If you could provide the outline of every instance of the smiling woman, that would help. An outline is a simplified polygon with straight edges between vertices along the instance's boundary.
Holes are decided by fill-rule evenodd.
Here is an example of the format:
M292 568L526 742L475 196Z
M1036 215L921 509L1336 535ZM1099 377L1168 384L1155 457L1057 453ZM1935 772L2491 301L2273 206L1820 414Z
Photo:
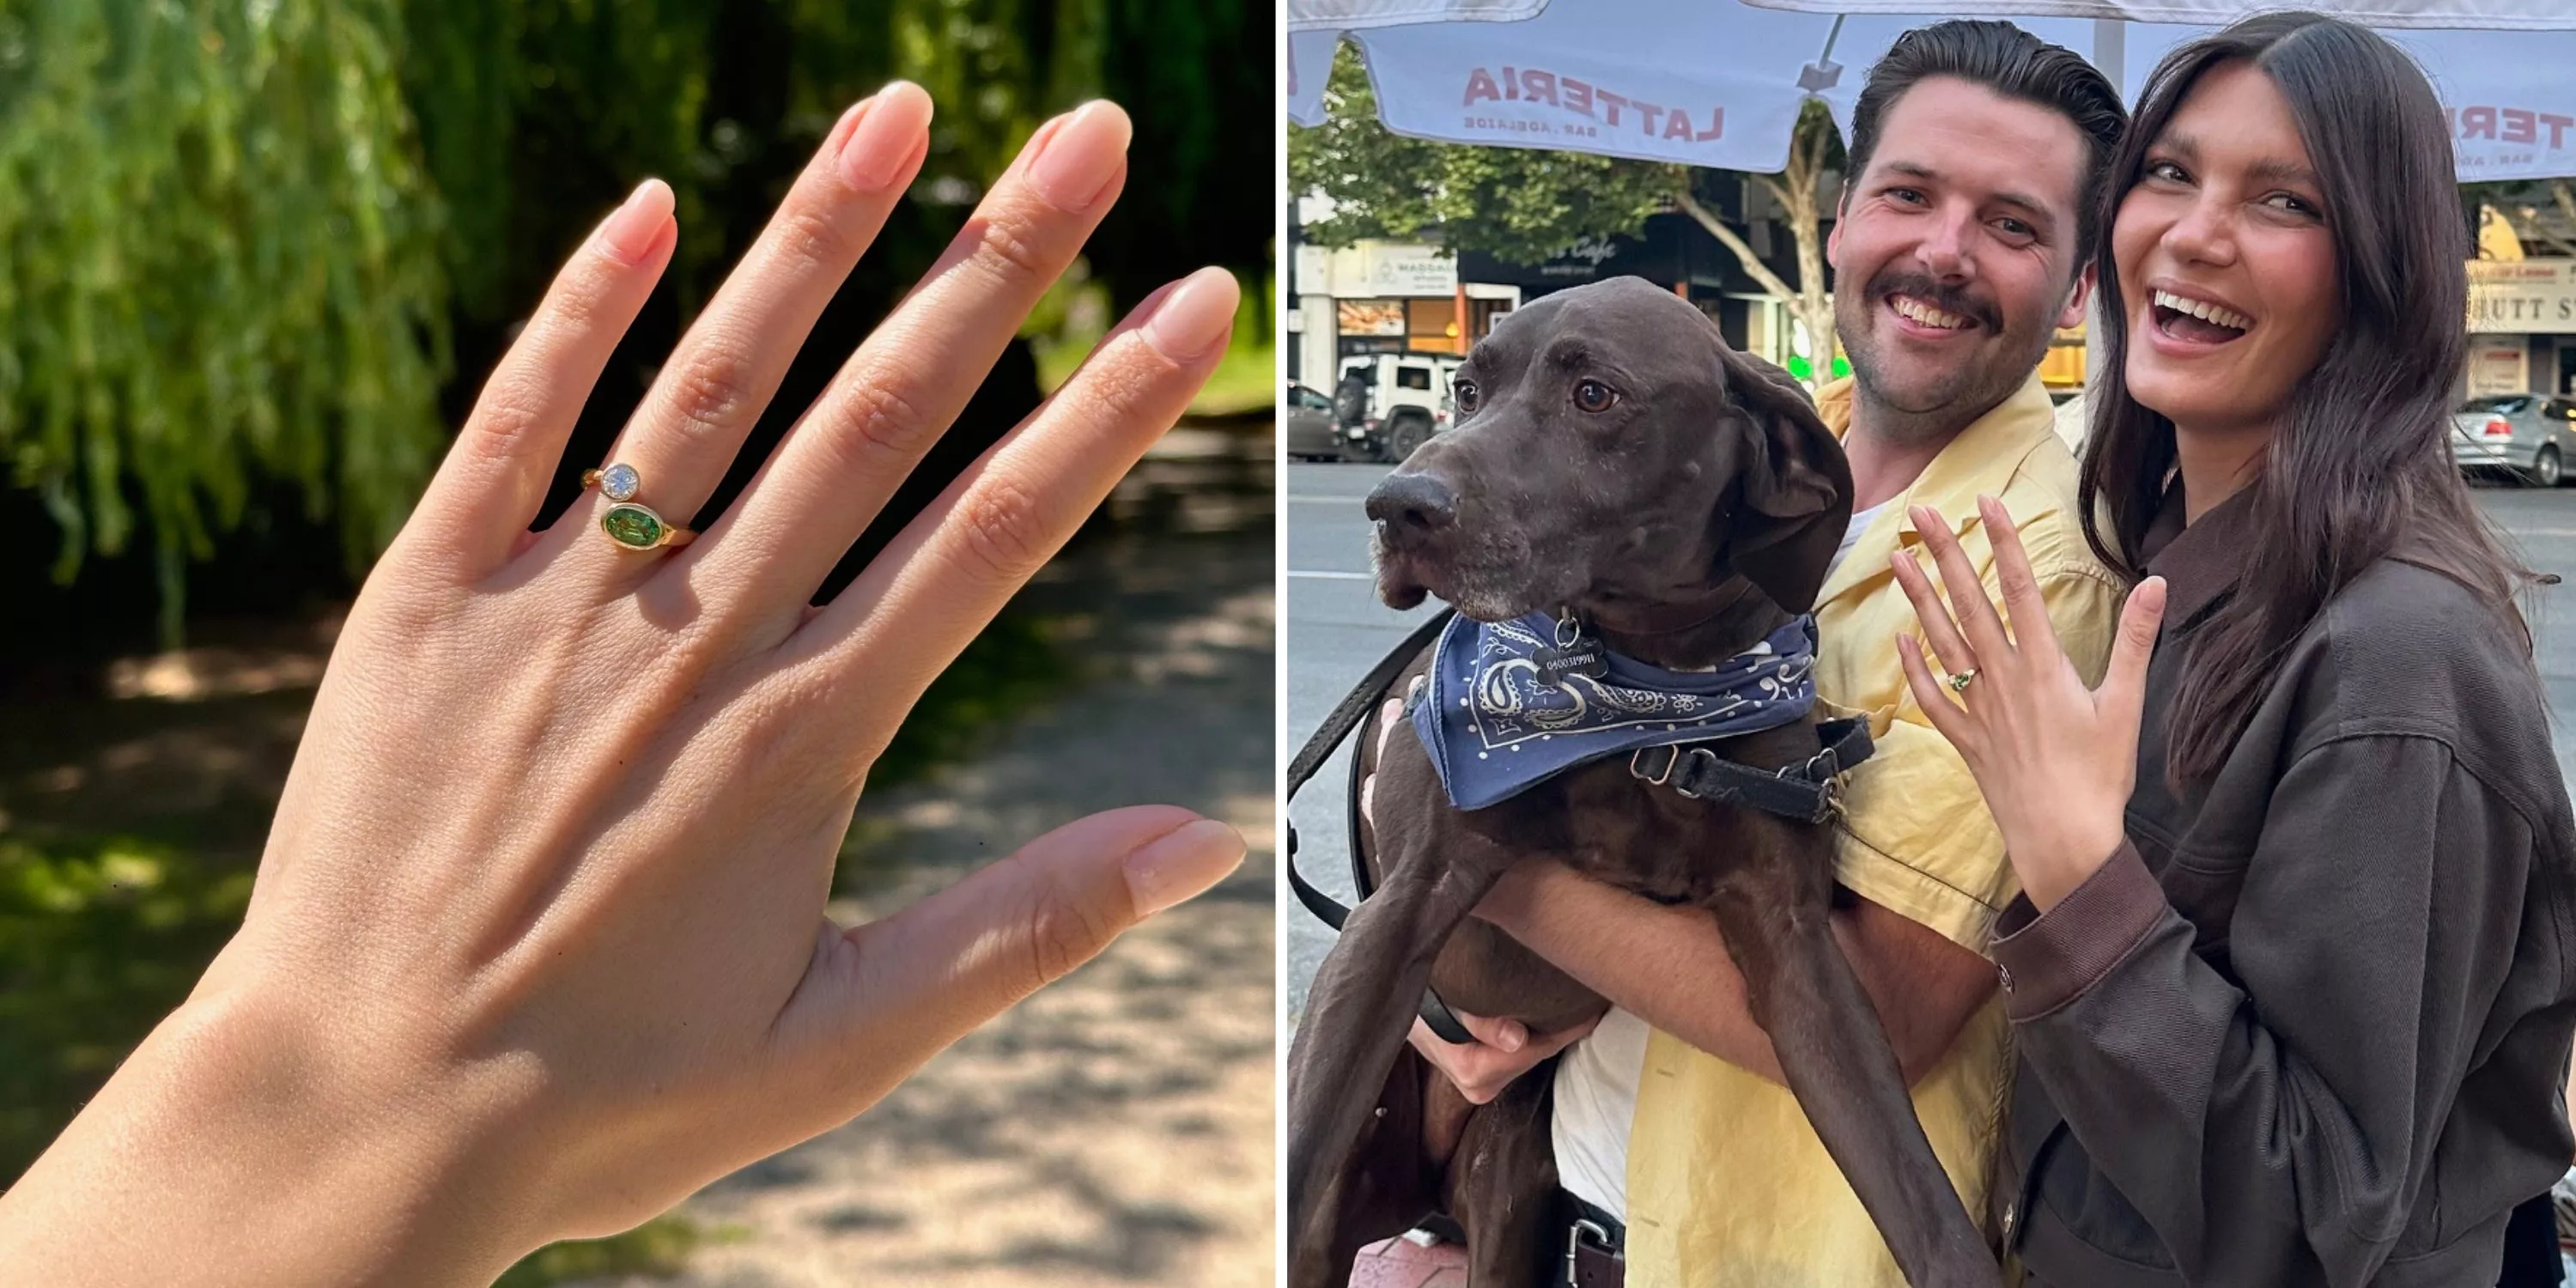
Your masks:
M2294 114L2269 74L2248 62L2230 62L2208 71L2149 146L2139 180L2121 201L2114 223L2113 248L2120 270L2118 297L2132 303L2124 331L2135 340L2121 373L2133 397L2204 433L2226 435L2245 456L2260 450L2297 384L2313 371L2343 320L2330 207Z
M1998 918L1994 950L2018 1046L2004 1231L2035 1284L2494 1284L2509 1212L2553 1183L2575 1150L2561 1100L2576 994L2562 946L2576 911L2576 833L2516 592L2531 580L2488 533L2444 447L2452 385L2464 351L2466 238L2441 111L2421 71L2371 30L2311 14L2259 16L2178 49L2156 72L2112 168L2116 213L2099 264L2107 365L2083 468L2084 520L2098 555L2135 585L2105 682L2090 691L2058 649L2002 505L1980 506L2004 579L1999 615L1947 528L1920 515L1948 602L1911 555L1895 560L1939 670L1974 683L1944 683L1910 640L1900 649L1914 693L1975 774L2024 891Z

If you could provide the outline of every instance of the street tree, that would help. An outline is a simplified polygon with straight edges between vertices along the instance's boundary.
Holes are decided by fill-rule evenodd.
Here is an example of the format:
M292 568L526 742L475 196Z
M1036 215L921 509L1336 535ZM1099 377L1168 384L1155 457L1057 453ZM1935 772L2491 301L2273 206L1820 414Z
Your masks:
M1452 252L1473 251L1520 263L1539 263L1586 239L1637 235L1649 216L1671 210L1686 214L1732 252L1755 283L1785 301L1807 334L1815 372L1830 372L1837 349L1823 234L1843 153L1836 128L1820 100L1808 103L1797 124L1783 172L1740 176L1747 189L1765 192L1794 241L1797 283L1793 286L1756 251L1737 223L1726 219L1720 186L1736 173L1577 152L1439 143L1395 135L1379 122L1374 95L1356 53L1346 45L1337 51L1324 99L1325 121L1313 128L1292 128L1289 141L1291 191L1328 198L1331 214L1304 226L1304 236L1320 245L1341 246L1366 238L1414 239Z

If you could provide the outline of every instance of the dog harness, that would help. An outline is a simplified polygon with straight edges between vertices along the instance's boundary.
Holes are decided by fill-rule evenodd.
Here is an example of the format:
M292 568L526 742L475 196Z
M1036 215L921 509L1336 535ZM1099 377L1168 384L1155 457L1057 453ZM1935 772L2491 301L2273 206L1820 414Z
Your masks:
M1580 763L1629 751L1631 775L1689 798L1741 805L1811 824L1822 824L1839 808L1840 774L1868 758L1874 748L1865 717L1819 722L1820 751L1802 763L1769 771L1718 756L1715 748L1729 738L1804 718L1813 702L1811 671L1815 638L1812 617L1802 616L1764 642L1776 667L1784 656L1772 643L1794 629L1803 651L1797 667L1806 695L1789 715L1764 724L1713 734L1703 727L1657 731L1660 741L1622 743L1534 777L1515 792ZM1352 732L1368 722L1396 679L1425 647L1461 624L1453 609L1444 608L1408 635L1348 692L1290 762L1284 806ZM1286 876L1301 905L1338 932L1353 910L1309 882L1297 868L1298 836L1293 821L1288 826ZM1365 901L1374 885L1360 842L1362 757L1353 753L1344 805L1355 899ZM1462 1045L1475 1039L1434 992L1426 988L1419 1012L1428 1027L1445 1041ZM1699 681L1703 674L1664 671L1604 652L1603 675L1614 680L1621 674L1611 662ZM1554 626L1539 614L1540 627L1524 627L1522 635L1533 638L1544 628L1554 644ZM1440 773L1454 804L1459 796L1444 768ZM1425 737L1436 767L1442 758L1436 743ZM1433 672L1437 674L1444 649L1435 652ZM1748 652L1719 670L1756 655Z

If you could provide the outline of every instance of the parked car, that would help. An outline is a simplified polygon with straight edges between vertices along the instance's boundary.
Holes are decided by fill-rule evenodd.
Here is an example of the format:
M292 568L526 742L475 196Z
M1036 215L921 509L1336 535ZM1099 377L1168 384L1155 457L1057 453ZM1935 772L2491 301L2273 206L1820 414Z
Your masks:
M1342 358L1340 369L1344 386L1351 386L1356 373L1357 406L1340 407L1347 437L1354 426L1374 459L1391 463L1401 462L1437 432L1446 429L1451 420L1450 379L1464 360L1453 355L1405 353L1357 355Z
M1342 460L1347 451L1365 451L1364 446L1347 439L1330 397L1295 380L1286 383L1282 434L1286 453L1290 459L1319 460Z
M2466 401L2453 413L2450 443L2455 461L2464 469L2507 469L2541 487L2560 486L2570 457L2576 455L2576 399L2533 393L2480 396Z

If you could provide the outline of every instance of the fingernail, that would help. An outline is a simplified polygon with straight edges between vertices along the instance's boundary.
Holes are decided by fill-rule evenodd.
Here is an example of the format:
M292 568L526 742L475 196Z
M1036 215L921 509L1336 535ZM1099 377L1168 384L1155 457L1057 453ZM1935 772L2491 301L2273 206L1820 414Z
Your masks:
M1526 1030L1517 1023L1510 1023L1501 1028L1497 1034L1500 1049L1508 1053L1516 1052L1526 1045Z
M1199 270L1177 284L1155 309L1142 328L1145 339L1158 352L1172 361L1185 363L1204 356L1225 338L1237 308L1240 290L1231 274L1222 268L1210 267Z
M1051 131L1043 129L1033 142L1035 152L1027 171L1030 182L1049 202L1071 213L1085 210L1102 195L1116 175L1132 135L1131 121L1121 108L1107 101L1093 101L1074 111Z
M661 235L674 207L673 191L659 179L646 179L621 205L606 218L595 233L598 242L612 257L631 266L641 261Z
M897 80L851 110L860 118L838 155L838 169L845 182L858 191L873 192L889 185L916 148L933 111L928 95L918 85Z
M1138 915L1151 915L1203 892L1239 866L1247 850L1243 837L1230 826L1219 821L1203 818L1183 826L1134 852L1126 861L1125 872Z

